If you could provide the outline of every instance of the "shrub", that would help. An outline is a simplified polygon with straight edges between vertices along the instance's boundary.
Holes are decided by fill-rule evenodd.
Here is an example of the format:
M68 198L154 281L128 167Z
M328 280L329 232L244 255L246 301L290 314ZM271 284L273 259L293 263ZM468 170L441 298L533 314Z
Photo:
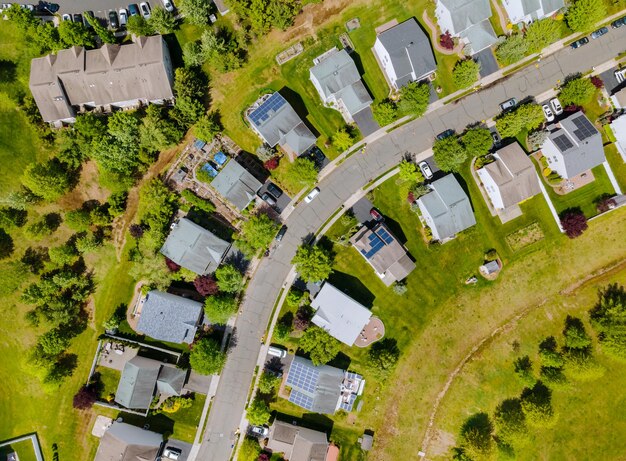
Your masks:
M171 396L166 399L161 405L156 412L170 413L168 414L175 413L181 409L190 408L193 404L193 399L189 396Z
M215 210L215 206L212 202L197 195L192 191L188 189L186 189L181 192L181 196L188 202L193 206L198 209L207 213L213 213Z
M560 219L562 228L563 228L567 236L572 239L581 236L588 227L587 219L581 210L570 210L565 212L564 212Z
M213 295L218 294L219 288L215 279L210 275L202 275L197 277L196 277L193 283L196 290L200 295L205 296Z
M604 197L597 202L596 207L596 208L599 213L603 213L608 211L616 207L617 203L614 198L610 197Z
M268 170L271 171L276 169L279 165L279 157L273 157L263 163L264 167Z
M402 181L413 182L423 182L424 180L423 176L420 171L414 163L407 160L402 160L399 166L399 177Z
M165 262L166 266L170 272L176 272L180 270L181 268L181 266L176 263L168 258L166 256L165 258Z
M450 50L454 49L454 40L451 35L449 31L446 31L446 33L440 35L439 42L441 46L445 49Z
M604 83L602 79L598 76L595 75L590 77L590 82L598 89L600 89L604 88Z
M478 63L472 59L467 59L457 62L453 70L453 80L457 89L461 89L469 87L475 83L478 79L480 67L479 63Z

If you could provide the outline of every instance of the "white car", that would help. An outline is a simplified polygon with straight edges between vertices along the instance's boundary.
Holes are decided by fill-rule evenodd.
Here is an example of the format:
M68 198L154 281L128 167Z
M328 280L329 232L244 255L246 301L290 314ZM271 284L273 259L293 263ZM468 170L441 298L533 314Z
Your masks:
M625 69L617 70L614 73L614 75L618 83L621 83L625 81L626 79L626 67Z
M258 438L266 438L269 434L269 428L268 428L264 426L260 426L250 425L249 430L250 434Z
M121 8L118 13L119 15L119 24L121 27L126 25L127 23L128 17L128 13L126 9L125 8Z
M70 21L71 23L72 19L71 15L66 13L62 15L62 21Z
M141 3L140 4L140 8L142 15L146 20L150 18L151 16L151 8L148 2L143 2Z
M422 173L425 179L431 179L433 176L432 170L426 161L423 161L418 164L418 166Z
M175 461L179 459L183 451L179 448L169 446L167 447L166 447L163 453L162 458L164 458L167 460L171 460Z
M551 122L555 120L555 116L550 107L548 104L545 104L541 106L545 117L548 122Z
M320 189L316 187L304 198L305 203L309 203L320 193Z
M284 349L279 347L273 346L269 346L267 354L273 356L273 357L284 358L287 356L287 350Z
M162 0L165 10L169 11L167 12L172 12L174 11L174 7L173 3L169 0Z
M560 102L557 98L553 98L549 102L553 112L557 116L563 113L563 108Z

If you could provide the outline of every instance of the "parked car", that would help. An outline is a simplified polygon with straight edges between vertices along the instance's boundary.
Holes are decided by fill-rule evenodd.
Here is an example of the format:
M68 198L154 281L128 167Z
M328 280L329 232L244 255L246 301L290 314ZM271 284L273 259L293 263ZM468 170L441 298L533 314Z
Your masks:
M93 11L85 11L83 14L84 23L85 27L89 29L93 29L92 25L91 25L87 19L87 16L90 16L91 18L95 18Z
M606 27L603 27L593 32L592 33L591 35L592 39L596 39L608 33L609 31L610 30Z
M448 129L443 132L437 135L436 138L437 140L441 140L454 135L455 133L456 132L452 129Z
M40 1L38 8L41 10L43 10L53 14L58 12L60 7L59 4L42 1L41 3Z
M144 18L145 19L149 19L151 16L151 8L148 2L142 2L141 1L140 6L141 13Z
M127 23L128 17L128 13L126 9L125 8L121 8L118 13L119 17L119 22L121 27L125 26Z
M270 194L268 192L264 192L261 196L261 199L271 206L275 206L276 205L276 201L274 197Z
M305 203L309 203L320 193L320 189L316 187L304 198Z
M623 17L616 20L611 23L612 28L618 28L624 26L622 25L626 25L626 16Z
M287 229L287 225L283 225L278 232L275 238L275 240L280 242L286 233Z
M552 98L549 102L551 108L555 115L561 115L563 112L563 108L560 102L557 98Z
M119 23L118 16L115 10L110 10L108 16L110 25L112 29L118 29L120 24Z
M132 18L132 16L140 15L140 13L139 8L137 4L129 4L128 7L129 14Z
M30 4L23 4L22 6L23 8L28 10L32 12L32 11L36 10L35 9L34 5Z
M256 426L253 425L249 426L249 431L250 435L251 435L258 438L266 438L269 434L269 428L268 428L264 426Z
M543 112L545 117L548 122L551 122L555 120L555 116L550 107L549 104L543 104L542 107Z
M62 21L72 21L72 19L71 15L66 13L62 15Z
M426 180L430 179L433 177L433 173L430 167L426 161L423 161L418 164L418 166L423 175Z
M270 346L268 349L268 355L269 355L280 358L285 358L287 355L287 350L283 349L284 348L274 346Z
M373 219L377 222L380 222L384 220L384 218L380 212L375 208L371 208L370 212L369 213L372 218Z
M74 13L76 14L73 14L73 22L82 23L84 23L84 20L82 14L78 13Z
M274 197L278 198L282 196L283 192L278 186L271 182L270 181L267 185L267 189Z
M499 104L503 112L514 108L517 106L518 102L516 98L511 98Z
M182 454L182 450L179 448L169 446L164 449L162 457L167 460L171 460L176 461L179 459Z
M576 49L590 42L588 37L584 37L580 39L572 43L571 43L570 47L573 49Z
M618 83L621 83L625 81L626 79L626 67L625 69L617 70L614 73L614 75Z
M498 132L496 131L491 131L491 135L493 142L493 147L499 147L501 143L501 138Z
M172 12L174 11L174 7L172 2L169 0L162 0L165 10L169 11L167 12Z

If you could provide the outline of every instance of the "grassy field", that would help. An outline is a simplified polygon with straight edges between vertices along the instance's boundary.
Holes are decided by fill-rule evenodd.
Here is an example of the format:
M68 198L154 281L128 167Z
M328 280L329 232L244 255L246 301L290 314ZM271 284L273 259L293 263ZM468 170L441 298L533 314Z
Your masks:
M622 193L626 193L626 162L624 162L615 145L611 144L612 145L605 146L605 152L607 160L610 166L616 177L616 179L622 191Z
M37 461L34 448L32 443L30 439L25 441L24 441L13 444L0 448L0 457L4 460L8 454L14 452L18 455L19 461Z
M96 367L96 371L99 375L99 381L101 385L99 399L106 399L110 395L115 395L121 376L121 372L113 369L101 366Z

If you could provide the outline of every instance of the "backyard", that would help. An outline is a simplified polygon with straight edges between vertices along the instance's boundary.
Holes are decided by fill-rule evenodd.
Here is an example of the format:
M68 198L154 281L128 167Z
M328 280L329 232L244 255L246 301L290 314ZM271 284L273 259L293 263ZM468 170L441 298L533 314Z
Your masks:
M15 443L9 444L0 448L0 459L7 459L7 455L13 452L17 454L19 461L37 461L33 444L30 439Z

